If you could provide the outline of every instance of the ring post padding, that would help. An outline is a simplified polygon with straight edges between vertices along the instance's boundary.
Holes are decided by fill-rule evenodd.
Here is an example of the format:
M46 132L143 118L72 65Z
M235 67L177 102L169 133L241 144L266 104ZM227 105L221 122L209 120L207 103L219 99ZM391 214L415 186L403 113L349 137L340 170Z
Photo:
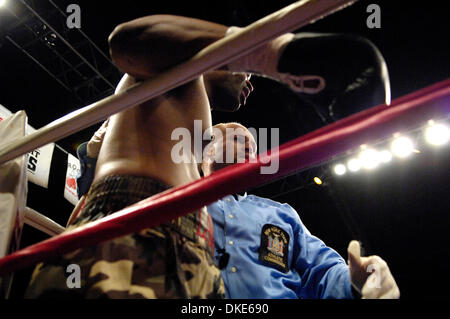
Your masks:
M0 258L15 251L19 248L22 231L23 227L27 188L27 175L26 171L27 157L24 155L7 162L0 166ZM4 119L0 119L0 145L16 139L25 135L27 117L25 111L20 111L11 115ZM8 298L13 278L12 273L0 278L0 298Z

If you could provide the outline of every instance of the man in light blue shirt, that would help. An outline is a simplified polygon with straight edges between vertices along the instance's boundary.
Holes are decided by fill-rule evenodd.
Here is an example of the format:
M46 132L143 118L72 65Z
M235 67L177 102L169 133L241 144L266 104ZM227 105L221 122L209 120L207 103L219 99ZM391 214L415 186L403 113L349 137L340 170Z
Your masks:
M399 298L399 290L387 265L379 256L359 257L359 243L353 240L349 246L349 266L338 253L308 231L301 221L298 214L291 206L256 196L244 194L227 196L207 207L214 223L215 259L221 270L228 298L354 298L352 287L364 298ZM250 132L239 123L227 123L214 126L212 142L207 146L207 157L203 160L202 168L205 176L211 175L214 171L243 160L256 156L256 143ZM218 161L218 154L222 159L228 150L233 150L232 162Z

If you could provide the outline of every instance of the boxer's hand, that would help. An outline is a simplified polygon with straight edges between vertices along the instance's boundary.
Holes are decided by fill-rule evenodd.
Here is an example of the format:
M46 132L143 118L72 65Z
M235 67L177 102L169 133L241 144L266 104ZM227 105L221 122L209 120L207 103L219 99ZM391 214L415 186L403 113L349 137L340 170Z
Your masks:
M358 241L351 241L348 247L348 262L350 273L351 282L355 289L361 294L363 299L398 299L400 296L400 291L392 275L386 262L378 256L360 257L360 246Z
M97 158L103 141L104 136L106 132L109 120L109 117L94 134L90 140L87 145L87 155L91 158Z

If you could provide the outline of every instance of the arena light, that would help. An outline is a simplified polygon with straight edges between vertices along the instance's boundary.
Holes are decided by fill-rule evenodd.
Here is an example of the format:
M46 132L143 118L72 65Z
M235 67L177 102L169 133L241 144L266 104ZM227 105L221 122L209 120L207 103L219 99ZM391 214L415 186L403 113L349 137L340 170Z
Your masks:
M425 130L425 138L428 143L435 146L440 146L445 144L448 142L450 135L449 127L441 123L435 123L433 120L429 121L428 126Z
M322 180L318 177L314 177L314 182L318 185L322 185L323 184Z
M414 151L414 145L411 139L405 136L401 136L394 139L391 144L391 150L394 155L400 158L405 158L412 154Z
M374 148L376 147L365 144L360 145L359 150L359 154L355 156L356 151L346 159L345 158L346 164L338 163L333 167L333 172L337 175L343 175L348 171L355 173L361 170L361 169L372 170L383 164L391 162L396 157L402 159L406 158L414 153L419 154L422 152L418 149L417 150L414 140L410 137L399 132L394 134L394 135L390 142L390 150L381 146L379 150ZM416 132L421 131L428 143L434 146L442 146L450 141L450 127L445 123L429 120L426 126L416 130ZM414 137L417 137L415 133Z
M379 165L380 161L379 154L376 150L368 148L364 150L360 153L359 158L362 167L366 169L373 169L377 167Z
M356 172L360 170L361 166L361 162L360 160L356 158L353 158L349 160L347 164L347 168L352 172Z
M341 164L338 164L334 166L334 172L335 174L341 176L339 175L344 175L346 173L346 169L345 165Z

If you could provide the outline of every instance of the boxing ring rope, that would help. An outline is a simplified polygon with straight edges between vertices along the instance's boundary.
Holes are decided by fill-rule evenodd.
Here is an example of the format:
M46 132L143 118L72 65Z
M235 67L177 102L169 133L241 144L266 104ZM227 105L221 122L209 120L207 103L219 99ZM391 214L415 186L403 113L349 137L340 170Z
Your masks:
M143 229L153 227L201 208L223 197L292 173L324 162L349 150L371 141L388 138L399 131L423 125L429 118L437 119L450 116L450 79L394 100L390 106L382 105L361 112L300 137L281 146L278 152L260 155L256 163L235 164L218 171L207 177L185 185L167 190L103 218L18 251L0 259L0 275L27 267L53 256L65 253L117 237L137 232ZM279 156L280 170L274 174L260 174L260 168L275 156Z
M278 36L312 23L353 3L358 0L335 0L331 1L303 0L292 4L273 13L249 25L238 32L233 33L209 45L187 61L168 70L151 79L136 84L123 92L107 97L90 105L84 107L48 124L35 132L5 146L0 152L0 165L10 160L33 150L39 147L63 138L95 124L105 119L111 115L144 102L192 80L213 69L218 68L246 54Z

